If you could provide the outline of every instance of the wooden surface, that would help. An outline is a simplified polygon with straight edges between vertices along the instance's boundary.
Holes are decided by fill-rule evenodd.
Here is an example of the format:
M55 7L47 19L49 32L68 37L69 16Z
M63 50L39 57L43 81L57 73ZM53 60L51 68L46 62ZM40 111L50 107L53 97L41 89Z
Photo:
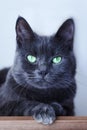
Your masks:
M0 117L0 130L87 130L87 117L61 117L57 118L57 119L54 124L50 125L44 125L37 123L34 119L33 121L32 117Z

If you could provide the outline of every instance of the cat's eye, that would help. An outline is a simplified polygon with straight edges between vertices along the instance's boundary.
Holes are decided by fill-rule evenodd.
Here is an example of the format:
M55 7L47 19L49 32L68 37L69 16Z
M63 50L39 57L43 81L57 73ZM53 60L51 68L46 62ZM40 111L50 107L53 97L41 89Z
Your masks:
M62 58L61 56L56 56L58 57L53 58L52 62L55 64L57 64L61 62Z
M29 55L28 54L27 59L30 63L35 63L36 61L36 57L31 55Z

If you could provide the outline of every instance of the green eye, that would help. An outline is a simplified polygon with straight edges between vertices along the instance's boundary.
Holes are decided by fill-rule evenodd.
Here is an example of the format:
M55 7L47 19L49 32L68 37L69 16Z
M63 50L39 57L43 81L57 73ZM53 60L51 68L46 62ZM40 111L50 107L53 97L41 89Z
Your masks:
M61 62L62 58L59 56L54 58L53 59L53 63L55 63L56 64Z
M36 61L36 57L32 56L33 55L29 55L28 54L27 59L30 63L35 63Z

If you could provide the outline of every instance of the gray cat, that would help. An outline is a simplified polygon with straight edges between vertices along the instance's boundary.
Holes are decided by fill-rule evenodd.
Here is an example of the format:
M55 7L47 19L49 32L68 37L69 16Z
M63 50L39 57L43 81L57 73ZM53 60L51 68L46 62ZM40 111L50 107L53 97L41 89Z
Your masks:
M76 67L76 63L73 51L74 28L74 23L72 19L69 19L63 23L63 24L56 33L56 34L48 37L46 36L40 36L35 33L31 28L25 19L21 17L20 16L17 20L16 25L16 38L17 44L14 63L11 68L1 70L0 73L0 115L3 116L33 116L34 119L44 124L52 124L55 120L57 116L69 116L74 115L74 105L73 100L75 96L76 92L75 73Z

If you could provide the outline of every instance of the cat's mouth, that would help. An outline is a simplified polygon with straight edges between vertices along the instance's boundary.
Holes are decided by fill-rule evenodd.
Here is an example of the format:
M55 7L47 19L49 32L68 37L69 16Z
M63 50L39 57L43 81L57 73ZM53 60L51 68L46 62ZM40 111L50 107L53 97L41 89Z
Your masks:
M40 89L44 88L48 88L52 86L52 84L50 82L43 78L39 78L37 79L33 79L32 81L28 81L28 84L32 85L32 87L39 88Z
M49 88L53 85L51 83L44 79L41 79L33 84L36 84L34 86L41 89L42 88Z
M27 79L27 84L32 86L33 87L41 89L44 88L49 88L53 86L52 79L51 80L48 76L42 77L43 76L40 76L36 77L31 77L33 78L29 77L28 81Z

